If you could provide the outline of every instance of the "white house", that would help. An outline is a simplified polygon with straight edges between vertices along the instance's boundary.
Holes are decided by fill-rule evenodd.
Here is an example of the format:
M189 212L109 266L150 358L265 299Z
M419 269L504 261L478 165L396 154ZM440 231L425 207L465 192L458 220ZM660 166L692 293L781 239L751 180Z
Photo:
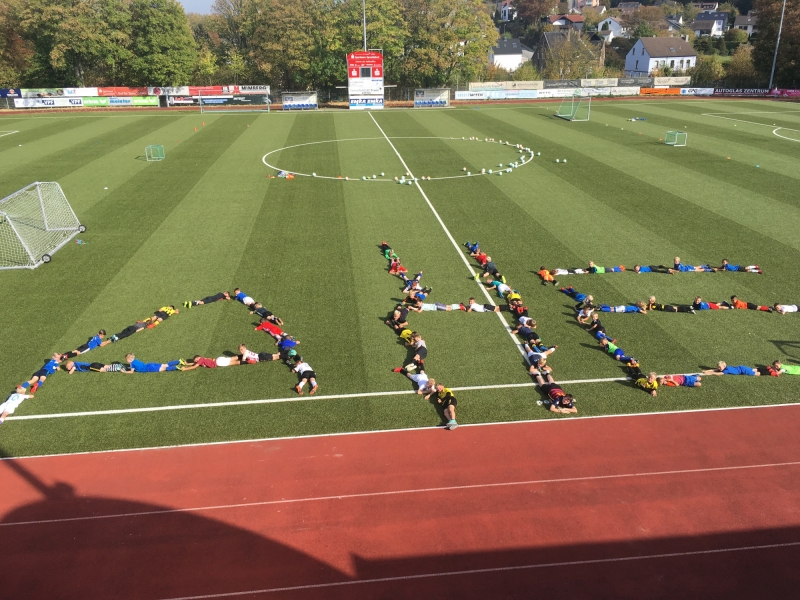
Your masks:
M564 14L560 15L548 15L545 20L552 25L559 28L559 30L564 31L568 29L582 30L584 25L584 17L579 14Z
M516 19L518 13L516 8L513 5L513 0L498 0L496 4L496 9L499 13L501 22L508 22Z
M489 59L490 63L497 67L510 71L514 71L524 63L531 60L533 54L533 50L522 44L518 37L510 39L502 39L498 40L498 45L492 48L490 52Z
M626 56L625 72L627 76L633 77L638 76L647 76L655 70L668 67L676 71L684 71L696 65L697 55L691 44L683 39L671 37L667 38L651 37L653 38L640 38L634 45Z
M728 13L722 12L712 12L708 11L699 13L693 22L686 26L693 31L696 36L705 36L718 37L723 35L727 27L728 17Z
M734 23L734 28L743 30L747 32L748 36L750 36L758 32L758 17L754 15L754 11L750 11L746 16L737 16Z
M597 27L598 31L603 31L608 25L607 29L613 33L613 37L627 37L627 30L616 17L608 17L598 23Z

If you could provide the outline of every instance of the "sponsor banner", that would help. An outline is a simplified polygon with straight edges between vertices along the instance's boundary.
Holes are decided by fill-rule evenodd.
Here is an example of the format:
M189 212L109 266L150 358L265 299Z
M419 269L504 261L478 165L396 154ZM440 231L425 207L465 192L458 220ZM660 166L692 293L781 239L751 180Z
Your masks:
M167 106L178 105L193 105L198 104L198 99L190 96L167 96ZM203 97L203 101L204 103L208 102L209 98Z
M172 105L199 104L201 99L204 106L218 106L222 105L227 106L265 106L270 103L269 96L262 94L231 94L206 96L204 93L202 96L188 96L168 97L167 100L168 105Z
M22 98L32 98L55 97L62 97L65 91L61 88L32 88L26 89L24 88L20 90Z
M65 96L72 97L94 97L98 96L98 88L95 87L91 88L63 88L63 92Z
M469 91L477 91L500 90L505 89L503 85L507 82L470 82L468 86Z
M535 99L539 97L540 90L532 89L520 89L518 90L504 90L504 99Z
M349 101L350 109L358 110L373 109L383 109L384 105L384 98L381 94L380 96L350 96Z
M0 98L18 98L22 96L21 89L17 88L0 88Z
M109 106L110 102L110 98L106 97L87 97L83 99L83 107L105 107Z
M774 92L775 97L792 98L800 98L800 90L792 89L775 89Z
M142 96L140 97L136 96L131 98L133 106L152 106L159 107L159 101L158 97L152 96Z
M653 86L663 86L672 87L689 85L691 81L691 76L682 76L678 77L655 77Z
M538 98L560 98L574 96L579 89L580 88L568 88L564 89L546 89L538 91Z
M680 88L681 95L707 96L710 96L714 94L714 88Z
M646 96L649 95L681 95L681 88L644 88L644 87L640 89L640 95Z
M82 98L68 98L62 97L36 98L25 97L21 98L15 98L14 102L16 108L43 108L66 107L79 107L83 105Z
M193 96L206 95L212 96L213 95L226 95L236 93L236 86L231 85L229 86L189 86L189 95Z
M318 92L284 92L282 95L282 102L283 110L297 110L314 109L318 108Z
M509 90L540 90L544 88L544 81L540 80L535 80L533 81L510 81L502 82L504 89Z
M191 96L190 88L187 86L178 86L176 87L148 87L145 95L164 96L162 95L171 96ZM136 94L130 94L131 96L136 95L143 95L138 93Z
M144 96L149 95L148 88L144 87L97 87L97 95L103 97L121 97Z
M485 100L488 96L489 92L485 91L455 91L455 100Z
M592 87L585 87L578 90L580 96L606 96L610 95L610 87L598 87L600 88Z
M655 83L654 82L654 78L650 77L628 77L626 78L618 78L617 86L622 87L653 87Z
M237 86L239 94L251 94L268 95L272 92L269 85L241 85Z
M383 79L383 55L378 52L366 52L360 51L358 52L353 52L347 55L347 59L348 79L357 79L368 78Z
M543 89L576 88L581 86L580 80L576 79L572 79L568 80L544 80L543 85Z
M640 87L610 87L609 90L609 96L638 96L640 93Z
M431 89L415 89L414 106L416 108L439 107L446 107L450 105L450 90L442 88L435 88Z
M771 95L771 91L766 88L714 88L714 95L727 96L767 96Z
M362 79L350 79L349 81L348 90L351 95L364 96L384 95L383 79L376 79L364 78Z
M590 87L599 88L616 87L618 84L618 78L606 78L604 79L581 79L580 87Z

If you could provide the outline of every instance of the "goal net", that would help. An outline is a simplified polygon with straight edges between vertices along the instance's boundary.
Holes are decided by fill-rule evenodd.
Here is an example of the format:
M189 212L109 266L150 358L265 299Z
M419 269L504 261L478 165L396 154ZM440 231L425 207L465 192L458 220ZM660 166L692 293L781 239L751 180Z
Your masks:
M36 182L0 200L0 269L35 268L45 262L49 262L53 254L67 243L78 233L85 231L85 227L79 223L59 184L55 182Z
M669 131L665 133L664 144L677 147L686 146L688 135L686 132L676 131Z
M145 148L145 157L147 162L160 161L165 159L165 153L163 145L150 145Z
M589 121L590 117L590 113L591 97L572 96L572 97L562 99L558 110L555 114L556 117L571 121Z

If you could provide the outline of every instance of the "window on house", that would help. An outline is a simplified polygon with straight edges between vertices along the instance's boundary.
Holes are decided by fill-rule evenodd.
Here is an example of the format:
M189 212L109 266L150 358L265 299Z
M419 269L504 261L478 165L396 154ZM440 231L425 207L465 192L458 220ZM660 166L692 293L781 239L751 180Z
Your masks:
M639 67L639 62L637 59L636 64L636 66L635 67L637 71Z
M675 62L676 61L672 60L670 62L670 67L673 68L675 67Z

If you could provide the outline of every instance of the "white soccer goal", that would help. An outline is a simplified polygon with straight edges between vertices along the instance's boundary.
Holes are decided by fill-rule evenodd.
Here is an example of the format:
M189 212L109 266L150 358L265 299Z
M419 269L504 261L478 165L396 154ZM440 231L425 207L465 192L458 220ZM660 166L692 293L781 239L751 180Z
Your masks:
M572 97L562 99L558 110L554 116L571 121L590 121L590 115L591 97L571 96Z
M150 145L145 148L145 157L147 162L157 161L161 161L165 159L165 153L163 145Z
M665 134L664 143L667 145L678 147L686 146L688 135L686 132L676 131L669 131Z
M85 227L79 223L59 184L55 182L36 182L0 200L0 269L36 268L43 263L50 262L52 254L69 242L74 236L85 231Z

